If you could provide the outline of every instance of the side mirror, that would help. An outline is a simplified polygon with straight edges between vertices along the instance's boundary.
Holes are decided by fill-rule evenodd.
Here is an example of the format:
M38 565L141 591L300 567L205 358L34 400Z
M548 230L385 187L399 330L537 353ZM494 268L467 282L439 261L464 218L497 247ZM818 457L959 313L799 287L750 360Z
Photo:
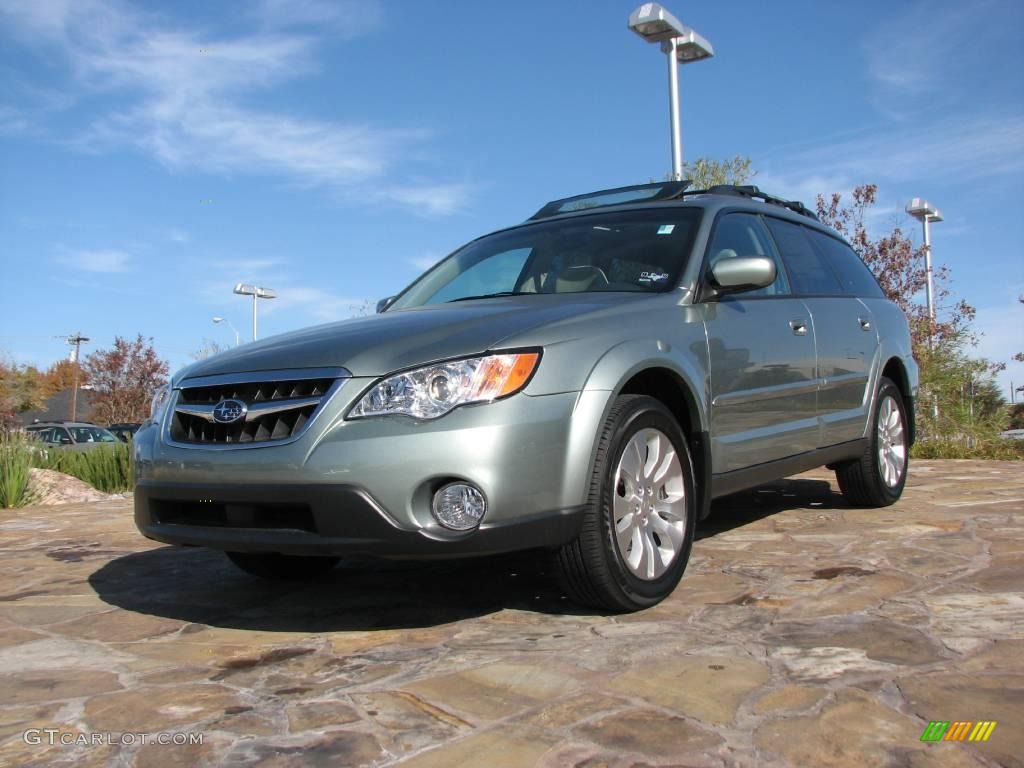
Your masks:
M68 437L61 437L60 440L60 444L64 445L68 445L72 444L72 439Z
M394 302L397 297L395 296L391 296L386 298L379 300L376 306L376 313L381 313L385 311Z
M765 287L772 284L778 275L773 259L757 256L759 257L742 257L721 259L714 264L711 270L711 282L719 294L734 293Z

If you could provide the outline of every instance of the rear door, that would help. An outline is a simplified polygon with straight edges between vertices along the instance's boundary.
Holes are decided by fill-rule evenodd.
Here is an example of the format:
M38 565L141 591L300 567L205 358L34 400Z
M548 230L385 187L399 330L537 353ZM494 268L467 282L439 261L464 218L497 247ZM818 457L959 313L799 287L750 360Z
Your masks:
M716 472L732 471L813 450L817 442L815 359L814 337L809 310L800 299L793 296L781 261L761 218L754 213L734 212L719 215L706 258L705 275L719 259L764 255L776 261L778 277L773 285L757 290L722 297L703 303L710 361L712 461Z
M809 309L814 327L817 358L819 432L817 442L818 448L857 439L864 434L868 404L867 383L877 344L877 338L870 311L841 281L833 264L832 243L843 245L840 241L792 222L769 217L768 225L782 254L795 290Z

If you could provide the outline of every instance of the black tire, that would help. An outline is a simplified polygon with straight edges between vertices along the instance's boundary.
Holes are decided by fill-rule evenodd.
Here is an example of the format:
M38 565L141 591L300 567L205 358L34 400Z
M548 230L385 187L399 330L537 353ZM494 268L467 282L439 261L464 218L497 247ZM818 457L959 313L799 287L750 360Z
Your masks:
M891 505L900 498L906 481L909 467L909 427L903 398L899 389L890 379L883 377L880 381L871 417L868 446L860 458L837 466L835 471L839 487L846 501L853 507L876 508ZM884 480L881 460L879 454L879 437L878 422L883 403L889 398L895 404L902 428L904 439L905 456L901 475L896 484L889 484Z
M251 575L270 580L297 581L306 581L324 575L334 568L340 559L335 557L286 555L278 553L256 553L227 551L226 555L237 567Z
M617 398L602 429L591 479L587 511L578 538L558 550L554 555L556 570L562 587L572 600L585 605L613 612L632 612L653 606L672 593L685 570L692 546L698 509L692 464L685 436L669 410L659 400L643 395L625 395ZM652 580L642 580L629 571L615 539L612 495L615 491L615 474L623 450L638 431L649 427L660 430L670 441L680 462L684 485L685 521L682 542L676 558L661 576Z

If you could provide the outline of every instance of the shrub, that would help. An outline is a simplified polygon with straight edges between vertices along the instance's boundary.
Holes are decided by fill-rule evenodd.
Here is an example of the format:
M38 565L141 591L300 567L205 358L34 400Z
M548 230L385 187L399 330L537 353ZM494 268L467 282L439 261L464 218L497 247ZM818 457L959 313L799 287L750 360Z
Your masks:
M1024 460L1024 440L997 438L969 441L964 439L930 438L916 442L912 450L912 457L919 459L966 459L989 460Z
M116 493L130 490L133 485L133 472L131 462L131 444L118 443L108 446L104 445L82 452L67 450L52 450L36 454L35 466L68 474L82 480L98 490L108 493Z
M0 507L8 508L24 505L32 458L28 437L22 433L0 430Z

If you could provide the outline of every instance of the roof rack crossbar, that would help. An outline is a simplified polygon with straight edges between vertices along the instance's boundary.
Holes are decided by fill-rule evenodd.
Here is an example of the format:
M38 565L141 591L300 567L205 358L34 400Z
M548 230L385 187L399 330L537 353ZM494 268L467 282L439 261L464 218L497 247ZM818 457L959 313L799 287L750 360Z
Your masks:
M759 199L767 203L781 206L812 219L818 220L817 214L804 206L803 202L786 200L761 191L756 185L715 185L703 191L709 194L716 194L733 195L753 199Z
M598 191L556 200L549 202L527 220L532 221L574 211L622 204L634 201L617 199L610 202L602 203L597 201L603 197L624 196L634 192L641 193L650 191L649 195L640 194L634 202L666 201L680 198L693 183L689 180L659 182L622 187Z

